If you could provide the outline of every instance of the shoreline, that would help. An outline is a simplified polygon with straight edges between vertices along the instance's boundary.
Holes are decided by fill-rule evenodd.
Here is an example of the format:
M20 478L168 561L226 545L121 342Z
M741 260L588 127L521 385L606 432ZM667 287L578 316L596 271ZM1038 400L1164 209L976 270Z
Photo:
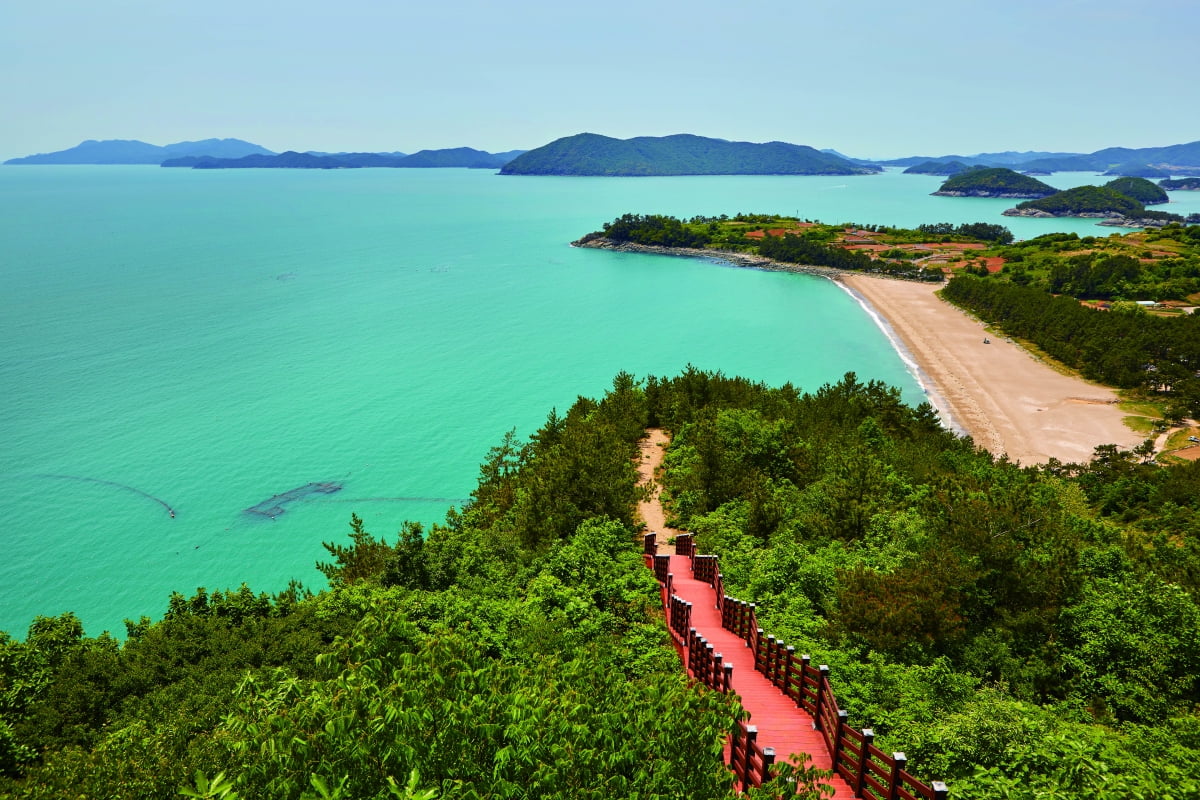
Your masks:
M685 248L668 248L594 240L574 242L573 246L700 259L740 267L813 275L829 279L849 294L884 333L936 411L944 427L959 435L969 435L977 446L1025 465L1047 463L1051 458L1063 462L1089 462L1097 445L1114 444L1129 450L1145 438L1125 426L1115 390L1060 373L1005 337L991 338L984 324L936 295L943 284L903 280L887 276L778 262L756 255Z

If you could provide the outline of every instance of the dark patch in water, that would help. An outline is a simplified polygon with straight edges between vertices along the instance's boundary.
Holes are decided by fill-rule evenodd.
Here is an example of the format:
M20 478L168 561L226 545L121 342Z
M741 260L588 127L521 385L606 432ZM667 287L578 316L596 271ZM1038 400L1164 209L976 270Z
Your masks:
M339 491L343 488L343 484L339 482L313 482L274 496L244 510L244 513L262 516L274 519L285 512L284 505L303 499L313 494L330 494Z

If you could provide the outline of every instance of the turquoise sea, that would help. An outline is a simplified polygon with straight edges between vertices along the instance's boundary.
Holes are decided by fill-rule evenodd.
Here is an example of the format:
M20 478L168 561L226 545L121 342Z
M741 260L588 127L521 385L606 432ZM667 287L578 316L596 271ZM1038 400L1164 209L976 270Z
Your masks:
M670 376L688 364L812 390L850 370L899 385L910 402L923 400L920 389L882 332L848 294L821 278L731 268L710 262L573 249L567 242L626 211L682 215L777 211L827 221L914 225L924 222L998 221L1023 238L1058 229L1107 235L1089 221L1004 219L998 215L1010 202L929 197L940 179L891 173L867 177L531 178L467 170L199 171L136 167L0 167L0 531L0 629L22 637L33 616L75 611L91 634L124 632L122 619L162 615L171 591L235 588L244 581L257 591L278 591L294 578L319 588L322 541L344 541L351 511L361 515L373 533L391 538L405 518L434 523L471 493L480 461L510 428L523 438L581 394L600 395L619 370ZM304 493L273 518L244 511L287 491L322 481L342 483L340 493ZM1200 210L1200 194L1177 193L1173 210ZM1047 180L1064 187L1098 179L1068 173Z

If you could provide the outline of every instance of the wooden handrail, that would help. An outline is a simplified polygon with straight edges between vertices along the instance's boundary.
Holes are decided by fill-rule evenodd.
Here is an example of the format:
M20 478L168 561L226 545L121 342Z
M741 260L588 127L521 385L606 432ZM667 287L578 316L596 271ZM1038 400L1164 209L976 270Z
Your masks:
M740 720L731 737L730 758L730 766L735 775L735 785L742 793L751 787L757 787L770 778L770 768L775 760L775 752L773 748L761 746L757 741L757 728L753 725L749 725Z
M758 623L755 605L724 594L724 583L717 556L696 554L692 534L683 534L676 537L677 554L685 554L679 548L681 538L691 560L694 578L717 588L717 606L721 611L722 626L740 637L753 652L755 668L813 718L813 727L821 732L833 769L855 790L855 796L880 800L946 800L948 792L945 782L936 781L926 784L906 771L907 758L902 752L887 754L873 745L874 733L870 729L854 730L847 722L848 714L839 707L829 679L829 666L814 667L808 654L796 657L794 648L765 633ZM765 750L757 748L755 727L743 725L733 736L730 761L744 792L749 785L758 786L769 777L769 763L763 765ZM696 651L697 663L703 675L712 680L712 662L718 658L709 647ZM657 574L661 557L655 556L654 568ZM691 639L703 641L690 627Z

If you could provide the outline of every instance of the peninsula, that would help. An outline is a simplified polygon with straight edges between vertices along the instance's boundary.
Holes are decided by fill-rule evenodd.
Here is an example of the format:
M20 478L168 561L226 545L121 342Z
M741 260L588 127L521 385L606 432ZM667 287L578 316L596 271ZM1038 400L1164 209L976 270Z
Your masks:
M1160 230L1098 238L1056 233L1017 244L1003 227L980 223L958 226L940 223L909 230L875 226L832 226L808 220L760 215L682 220L660 216L625 215L575 242L575 246L701 258L747 267L822 275L850 288L877 311L920 367L920 377L949 426L970 434L980 446L1026 463L1087 460L1095 446L1111 443L1130 448L1142 441L1155 420L1137 416L1132 424L1117 406L1116 387L1168 410L1159 413L1177 421L1200 414L1200 379L1191 377L1189 356L1200 339L1200 319L1182 313L1200 303L1200 277L1180 278L1179 265L1200 276L1200 227L1171 224ZM941 294L982 319L1004 318L999 330L1033 321L1009 332L1075 372L1068 377L937 296ZM1096 311L1111 307L1122 309L1121 315ZM1108 353L1101 361L1088 354Z

